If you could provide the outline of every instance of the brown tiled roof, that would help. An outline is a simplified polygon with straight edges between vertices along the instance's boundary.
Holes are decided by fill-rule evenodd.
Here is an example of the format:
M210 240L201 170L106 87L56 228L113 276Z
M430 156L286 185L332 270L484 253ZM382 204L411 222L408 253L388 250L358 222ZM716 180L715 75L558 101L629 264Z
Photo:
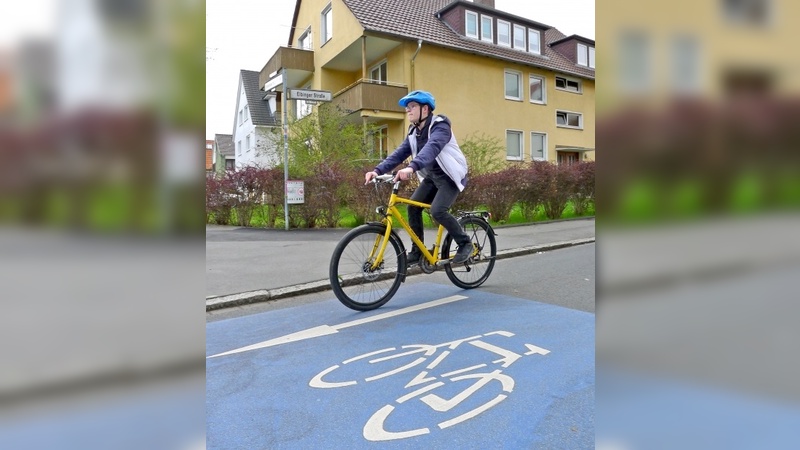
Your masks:
M555 28L536 22L532 19L523 18L475 3L461 1L441 0L342 0L366 31L385 34L413 40L422 39L424 44L431 44L518 63L542 68L590 79L594 79L596 71L578 65L548 46L550 43L567 37ZM535 28L545 29L544 38L543 55L537 55L527 52L499 46L462 36L437 17L437 13L442 13L459 6L475 11L483 11L518 24L527 24Z

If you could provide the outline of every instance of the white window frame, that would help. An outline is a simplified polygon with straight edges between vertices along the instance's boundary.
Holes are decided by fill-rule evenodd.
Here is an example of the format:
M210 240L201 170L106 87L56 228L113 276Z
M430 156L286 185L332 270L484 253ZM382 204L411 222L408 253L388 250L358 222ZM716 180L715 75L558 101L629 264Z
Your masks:
M524 51L527 46L527 36L526 27L521 25L513 24L513 48L522 50ZM522 40L521 45L518 45L517 39L519 34Z
M243 122L243 109L240 109L238 113L238 123L240 126Z
M577 64L579 65L588 67L588 46L581 43L577 43Z
M333 28L332 11L332 3L328 3L326 7L322 9L321 16L321 45L323 45L329 41L332 37Z
M509 22L498 19L497 22L497 44L501 46L511 47L512 35L512 30L511 23ZM506 42L501 41L501 25L507 26L508 34L507 33L508 41Z
M241 148L241 140L239 140L236 145L237 151L237 155L240 156L241 156L242 153Z
M245 105L243 109L244 113L244 120L245 122L249 120L250 116L249 115L249 110L248 105Z
M492 16L481 14L480 17L480 40L489 42L494 43L494 30L493 23L494 21ZM489 30L489 35L488 38L485 34L484 20L488 19L489 23L488 32Z
M249 133L246 137L246 152L250 152L252 149L251 135Z
M478 13L471 11L466 11L465 18L465 34L468 38L479 39L480 33L479 28L480 22ZM470 18L474 18L475 28L475 35L469 33L469 22Z
M388 80L388 76L386 72L388 71L388 61L389 60L385 59L370 68L368 72L369 74L369 79L372 81L376 81L380 84L386 85ZM372 73L378 70L378 78L374 78ZM385 65L385 68L381 67Z
M532 161L548 161L548 138L547 133L543 132L533 131L530 134L530 156ZM533 144L534 140L534 136L541 136L542 140L542 157L534 157L534 146Z
M594 69L595 68L594 55L594 48L595 47L580 43L577 43L577 64L582 66L587 67Z
M522 85L522 72L510 69L504 69L504 98L508 100L522 101L522 96L524 92L524 89ZM517 86L519 94L518 97L509 96L507 87L506 82L506 74L512 74L517 75L517 79L518 81Z
M528 32L528 52L536 54L541 54L541 40L540 31L529 27ZM535 39L533 38L532 34L535 34ZM533 47L535 43L535 48Z
M530 103L546 105L547 104L546 85L546 77L542 75L532 74L532 72L529 76L529 99ZM535 78L540 80L541 84L542 100L534 100L532 97L533 90L530 89L530 79Z
M525 153L524 146L524 133L522 130L510 129L506 129L506 160L515 161L523 161ZM516 134L519 139L519 156L515 156L509 155L509 145L508 147L509 135Z
M313 38L312 33L310 25L298 39L298 49L313 50Z
M555 77L556 81L555 88L558 90L580 94L582 94L582 83L580 80L573 78L560 75ZM577 83L577 90L571 89L569 87L569 82ZM564 87L558 87L558 81L560 79L564 80Z
M295 102L295 116L297 120L299 120L307 116L311 113L312 109L312 105L308 104L305 100L296 99ZM311 87L310 83L301 89L310 89Z
M575 129L583 130L583 114L579 112L564 110L556 110L556 126L560 128L564 128ZM569 115L577 115L579 124L578 126L569 125ZM558 118L559 114L565 114L565 124L558 124Z

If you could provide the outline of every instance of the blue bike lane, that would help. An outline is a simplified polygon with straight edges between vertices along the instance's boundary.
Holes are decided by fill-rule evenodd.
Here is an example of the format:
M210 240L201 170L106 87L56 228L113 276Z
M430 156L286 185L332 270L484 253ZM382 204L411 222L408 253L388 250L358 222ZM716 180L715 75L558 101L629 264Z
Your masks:
M404 286L386 306L363 314L346 309L336 299L207 324L207 445L209 449L343 448L591 448L594 444L594 315L527 300L429 283Z

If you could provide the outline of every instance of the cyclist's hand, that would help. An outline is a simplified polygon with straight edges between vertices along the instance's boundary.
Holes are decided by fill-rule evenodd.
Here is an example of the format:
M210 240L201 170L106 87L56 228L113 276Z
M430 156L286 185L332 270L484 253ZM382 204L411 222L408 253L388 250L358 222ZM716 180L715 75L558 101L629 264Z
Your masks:
M414 171L411 167L407 167L403 169L402 169L395 174L394 181L396 182L402 180L406 180L410 179L412 174L414 173Z
M373 178L377 177L377 173L374 171L370 171L372 172L367 172L365 175L365 185L369 183Z

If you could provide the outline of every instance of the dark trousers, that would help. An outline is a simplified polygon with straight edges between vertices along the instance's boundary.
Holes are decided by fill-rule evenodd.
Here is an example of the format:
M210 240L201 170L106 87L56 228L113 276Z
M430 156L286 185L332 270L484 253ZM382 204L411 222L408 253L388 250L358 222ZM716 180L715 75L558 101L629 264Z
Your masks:
M431 216L439 223L443 225L459 246L469 244L470 240L457 221L448 211L455 201L460 192L454 182L445 176L440 178L426 177L412 195L410 199L423 203L431 204ZM409 225L414 232L424 243L424 232L422 216L422 208L409 205L408 210Z

